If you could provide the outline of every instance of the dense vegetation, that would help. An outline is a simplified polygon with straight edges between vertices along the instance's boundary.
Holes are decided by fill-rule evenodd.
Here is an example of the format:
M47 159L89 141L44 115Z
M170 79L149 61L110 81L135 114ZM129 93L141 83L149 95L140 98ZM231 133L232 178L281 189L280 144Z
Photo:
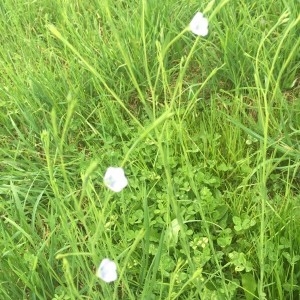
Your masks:
M0 49L0 228L1 235L0 299L156 299L283 299L300 299L300 68L300 8L298 0L224 1L169 0L117 1L108 0L74 1L43 0L37 1L1 0L0 7L1 44ZM103 185L103 176L109 166L123 166L129 184L121 193L114 193ZM113 259L118 265L118 280L112 283L104 283L95 274L100 261L106 257ZM196 11L201 11L209 20L209 35L197 38L187 27Z

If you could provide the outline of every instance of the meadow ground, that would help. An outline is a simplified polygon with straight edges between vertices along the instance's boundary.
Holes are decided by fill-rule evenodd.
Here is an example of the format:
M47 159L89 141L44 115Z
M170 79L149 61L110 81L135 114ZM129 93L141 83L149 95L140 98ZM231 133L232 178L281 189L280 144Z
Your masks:
M298 0L224 1L168 0L120 0L62 1L56 0L24 1L2 0L0 4L0 216L0 299L61 299L175 299L260 299L277 300L300 299L300 38L300 4ZM123 167L128 180L128 186L119 193L112 192L102 183L105 172L109 166ZM116 262L118 279L108 284L95 275L99 264L106 257ZM209 35L201 37L190 32L188 25L197 11L202 11L209 21Z

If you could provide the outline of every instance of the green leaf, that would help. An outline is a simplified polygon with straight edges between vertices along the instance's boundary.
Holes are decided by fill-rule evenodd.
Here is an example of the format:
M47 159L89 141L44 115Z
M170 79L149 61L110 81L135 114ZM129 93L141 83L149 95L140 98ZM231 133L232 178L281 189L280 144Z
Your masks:
M242 222L240 218L236 216L234 216L233 219L234 225L235 223L234 229L237 231L241 231L243 229L242 226Z
M171 245L175 246L176 245L178 241L178 237L180 229L180 225L179 224L178 219L173 219L169 227L167 228L166 232L166 236L167 242Z
M255 295L255 292L257 288L257 284L254 277L251 273L244 273L246 274L242 274L242 286L243 286L246 299L246 300L250 300L254 299Z

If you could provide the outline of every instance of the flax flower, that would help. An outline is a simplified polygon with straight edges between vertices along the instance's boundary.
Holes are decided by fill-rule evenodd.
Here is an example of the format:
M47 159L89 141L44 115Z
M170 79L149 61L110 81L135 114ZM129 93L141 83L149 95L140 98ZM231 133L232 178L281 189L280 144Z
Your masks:
M97 277L98 277L102 280L108 283L112 282L116 280L117 280L117 267L114 261L111 260L107 258L103 259L97 271Z
M104 176L104 184L111 190L115 192L119 192L123 190L128 184L128 181L125 175L123 168L119 167L109 167L106 172Z
M189 29L190 27L191 32L199 36L206 36L208 33L208 19L204 17L202 13L201 12L197 12L190 23Z

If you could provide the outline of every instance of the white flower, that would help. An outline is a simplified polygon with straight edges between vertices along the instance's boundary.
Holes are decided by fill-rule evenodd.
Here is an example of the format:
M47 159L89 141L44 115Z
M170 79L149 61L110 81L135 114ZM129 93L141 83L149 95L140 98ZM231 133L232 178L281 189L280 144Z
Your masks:
M128 185L128 181L125 175L123 168L119 167L109 167L106 172L104 176L104 184L110 189L115 192L119 192L123 189Z
M114 261L111 260L107 258L106 258L104 259L103 259L97 271L97 276L104 281L108 283L112 282L116 280L117 280L117 267Z
M206 36L208 33L208 19L204 17L202 13L201 12L197 12L190 23L190 30L195 34L199 36Z

